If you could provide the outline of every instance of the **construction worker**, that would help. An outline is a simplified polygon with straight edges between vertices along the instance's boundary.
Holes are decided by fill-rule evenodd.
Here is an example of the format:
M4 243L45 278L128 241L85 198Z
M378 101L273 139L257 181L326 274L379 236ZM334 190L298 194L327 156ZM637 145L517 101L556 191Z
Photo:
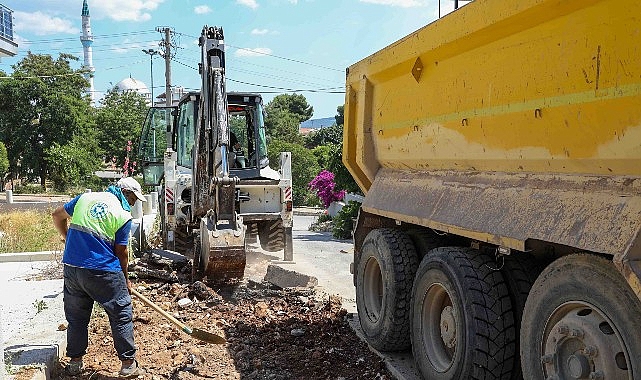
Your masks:
M56 208L52 214L54 226L66 243L62 262L64 266L64 311L68 322L67 337L67 356L71 358L66 370L69 375L80 375L83 367L82 358L88 346L88 328L94 301L103 307L109 318L115 348L122 365L119 373L120 377L136 377L144 373L135 358L136 348L134 343L132 306L130 292L131 284L127 277L128 257L127 246L131 228L131 208L137 200L145 201L140 184L130 176L119 180L115 186L109 186L105 192L90 192L77 196L64 205Z

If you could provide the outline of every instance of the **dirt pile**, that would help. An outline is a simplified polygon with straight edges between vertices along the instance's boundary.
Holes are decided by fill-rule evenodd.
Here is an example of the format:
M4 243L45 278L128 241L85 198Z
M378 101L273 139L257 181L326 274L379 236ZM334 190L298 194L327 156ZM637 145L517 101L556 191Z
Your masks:
M382 362L354 333L348 325L349 314L343 309L339 298L305 288L275 289L269 284L250 281L241 284L212 287L200 282L169 283L148 279L146 283L140 280L133 285L137 290L191 327L225 336L228 342L223 345L211 345L197 340L182 332L134 297L134 321L139 363L148 371L144 378L155 379L334 379L392 379ZM80 379L111 379L118 375L119 364L114 351L107 315L95 307L90 326L90 347L84 359L85 368ZM63 364L58 368L60 375L56 379L69 379L62 369ZM187 271L178 269L177 274Z

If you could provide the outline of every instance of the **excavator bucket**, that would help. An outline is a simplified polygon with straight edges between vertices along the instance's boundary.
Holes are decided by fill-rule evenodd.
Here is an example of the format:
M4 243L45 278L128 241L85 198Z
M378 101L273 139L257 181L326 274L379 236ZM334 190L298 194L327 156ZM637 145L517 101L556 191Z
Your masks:
M201 239L201 263L203 270L203 274L209 281L220 282L229 282L238 281L243 278L246 263L245 236L244 225L241 220L236 222L235 228L229 221L225 221L215 222L214 218L207 216L201 219L200 233Z

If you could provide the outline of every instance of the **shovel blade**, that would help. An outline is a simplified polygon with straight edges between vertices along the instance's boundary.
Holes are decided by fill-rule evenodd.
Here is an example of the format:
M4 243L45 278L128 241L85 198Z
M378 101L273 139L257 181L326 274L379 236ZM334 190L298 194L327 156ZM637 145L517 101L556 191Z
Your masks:
M190 335L195 338L208 343L217 344L222 344L226 343L226 339L223 337L197 328L193 328Z

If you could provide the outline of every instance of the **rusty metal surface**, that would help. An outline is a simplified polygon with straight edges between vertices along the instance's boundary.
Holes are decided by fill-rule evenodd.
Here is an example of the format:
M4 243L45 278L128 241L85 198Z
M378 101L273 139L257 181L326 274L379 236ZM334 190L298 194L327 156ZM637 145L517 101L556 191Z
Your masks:
M201 258L204 269L204 275L211 281L230 281L242 279L244 272L246 261L245 236L244 226L241 218L233 229L231 222L220 222L214 226L212 218L201 218Z
M524 251L528 249L528 243L534 240L557 243L583 250L613 255L616 262L641 259L641 250L637 249L641 227L641 178L463 172L423 172L380 169L363 205L364 210L371 213L452 233Z

